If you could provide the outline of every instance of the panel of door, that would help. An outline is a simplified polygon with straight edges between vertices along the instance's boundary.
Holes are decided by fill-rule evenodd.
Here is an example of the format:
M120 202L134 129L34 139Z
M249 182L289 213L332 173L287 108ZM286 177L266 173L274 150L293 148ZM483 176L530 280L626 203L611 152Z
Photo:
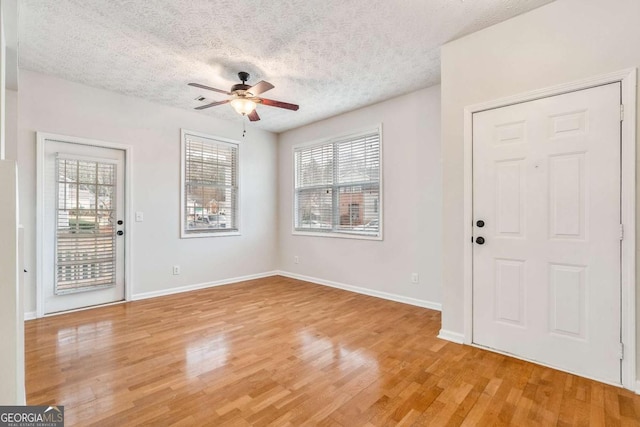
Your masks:
M44 236L43 282L40 288L43 293L44 313L47 314L120 301L125 298L124 267L124 168L125 156L122 150L51 140L46 140L45 144Z
M473 343L488 347L589 377L612 383L621 383L620 345L621 179L620 83L616 83L477 113L473 117L473 207L474 213L473 288Z

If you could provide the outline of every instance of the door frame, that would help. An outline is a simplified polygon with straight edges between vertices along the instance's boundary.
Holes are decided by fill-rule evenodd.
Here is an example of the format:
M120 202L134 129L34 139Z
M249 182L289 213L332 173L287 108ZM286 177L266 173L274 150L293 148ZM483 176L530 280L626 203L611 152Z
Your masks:
M483 111L550 97L612 83L621 83L622 104L624 105L624 119L621 123L621 214L624 227L624 238L622 242L621 267L621 338L624 348L624 357L622 361L622 387L636 391L636 387L640 387L640 381L636 385L636 292L635 288L636 270L636 124L637 72L636 68L632 68L520 94L465 107L464 112L464 250L463 259L464 281L464 344L473 345L473 282L473 246L471 242L473 232L473 114Z
M124 277L125 301L132 301L132 288L131 284L132 270L131 256L132 250L133 233L131 209L132 193L132 177L133 147L129 145L85 138L42 132L36 132L36 272L36 318L70 312L44 314L43 270L42 266L45 258L44 249L44 217L45 207L44 198L45 184L44 180L45 156L45 148L46 140L54 140L74 144L121 150L124 151L125 158L124 163L124 201L125 205L124 214L124 220L127 225L124 249ZM87 308L81 308L73 311L79 311Z

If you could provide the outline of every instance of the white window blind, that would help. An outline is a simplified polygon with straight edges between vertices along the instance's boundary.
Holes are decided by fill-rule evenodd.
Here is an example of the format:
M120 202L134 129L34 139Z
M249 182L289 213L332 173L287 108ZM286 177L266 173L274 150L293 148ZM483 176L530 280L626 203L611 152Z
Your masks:
M55 284L54 293L59 295L115 286L116 254L115 204L116 174L116 164L60 158L56 159L57 181L56 234Z
M294 227L296 231L327 233L339 233L356 235L381 236L381 204L380 179L381 169L380 130L376 129L369 132L333 140L319 144L302 146L294 148L295 166L295 223Z
M238 144L222 141L214 138L190 134L184 131L184 154L183 211L183 229L185 235L202 235L215 234L238 231Z

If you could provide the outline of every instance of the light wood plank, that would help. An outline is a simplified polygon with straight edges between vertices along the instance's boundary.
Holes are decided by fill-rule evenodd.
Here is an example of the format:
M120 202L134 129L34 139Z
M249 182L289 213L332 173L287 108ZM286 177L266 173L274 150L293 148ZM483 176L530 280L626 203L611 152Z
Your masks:
M640 425L640 396L617 388L476 348L454 344L436 338L441 323L438 312L281 277L275 277L29 321L26 325L26 365L28 404L64 404L67 425L176 425L247 425L316 425L339 426L410 425Z

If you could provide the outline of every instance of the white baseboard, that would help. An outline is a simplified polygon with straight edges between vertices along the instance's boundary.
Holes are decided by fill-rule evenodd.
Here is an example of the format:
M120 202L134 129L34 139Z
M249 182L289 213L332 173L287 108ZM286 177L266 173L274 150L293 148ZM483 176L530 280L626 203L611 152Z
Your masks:
M448 330L441 329L437 337L441 339L453 342L459 344L463 344L464 342L464 334L450 331Z
M336 282L328 280L298 274L284 271L277 271L276 274L286 277L314 283L370 296L421 307L439 311L441 311L441 304L434 302L412 298L396 294L373 290L365 288Z
M197 290L230 284L273 276L279 273L275 271L261 273L215 281L183 286L155 291L140 293L132 295L132 301L134 301L152 298Z
M365 288L349 285L308 276L301 275L283 271L270 271L267 272L215 281L183 286L155 291L139 293L132 295L131 301L135 301L203 289L273 276L278 275L327 286L370 296L435 310L441 311L441 304L429 301L412 298L390 293L372 290ZM37 318L35 310L34 312L25 312L24 320L29 320Z
M635 393L639 395L640 395L640 381L639 379L636 383L636 388Z

